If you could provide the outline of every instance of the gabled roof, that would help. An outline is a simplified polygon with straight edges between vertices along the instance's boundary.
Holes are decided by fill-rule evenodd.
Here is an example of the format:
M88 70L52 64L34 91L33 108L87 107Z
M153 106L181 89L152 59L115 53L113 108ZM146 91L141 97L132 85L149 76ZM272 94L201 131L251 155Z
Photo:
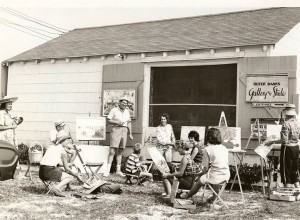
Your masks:
M270 45L275 44L297 24L300 22L300 8L270 8L256 10L192 17L165 20L99 27L76 29L69 32L59 37L18 55L9 59L8 61L77 57L105 55L123 53L139 53L186 50L213 48L219 48L243 46L256 45Z

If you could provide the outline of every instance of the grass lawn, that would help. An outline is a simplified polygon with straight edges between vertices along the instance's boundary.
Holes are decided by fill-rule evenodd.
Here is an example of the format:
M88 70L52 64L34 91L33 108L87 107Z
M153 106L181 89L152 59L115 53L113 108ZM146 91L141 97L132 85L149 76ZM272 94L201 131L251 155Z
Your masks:
M162 191L162 183L157 181L149 183L147 186L134 186L124 185L125 179L112 175L105 180L121 184L123 193L119 195L99 193L97 199L82 199L71 196L72 192L65 192L69 196L64 198L44 194L44 184L39 180L36 170L32 171L33 177L32 181L28 179L10 180L0 182L0 219L24 219L28 220L35 219L39 220L46 219L78 219L82 220L87 219L133 219L150 220L166 219L170 220L175 219L236 219L299 219L300 213L299 206L300 202L287 202L271 201L264 198L261 192L245 191L246 206L242 205L241 195L237 190L230 193L226 190L223 195L223 198L231 210L227 210L219 204L214 212L209 212L209 206L201 201L201 194L199 193L193 198L197 205L195 210L174 209L168 200L160 198ZM83 188L75 183L77 191Z

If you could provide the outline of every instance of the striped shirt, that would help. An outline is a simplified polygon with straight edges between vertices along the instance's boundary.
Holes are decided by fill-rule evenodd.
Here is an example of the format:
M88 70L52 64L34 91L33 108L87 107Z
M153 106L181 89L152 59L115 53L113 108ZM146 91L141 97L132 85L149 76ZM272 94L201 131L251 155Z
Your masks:
M133 153L128 157L126 165L126 172L132 173L136 173L139 169L139 168L141 165L139 158L139 156Z

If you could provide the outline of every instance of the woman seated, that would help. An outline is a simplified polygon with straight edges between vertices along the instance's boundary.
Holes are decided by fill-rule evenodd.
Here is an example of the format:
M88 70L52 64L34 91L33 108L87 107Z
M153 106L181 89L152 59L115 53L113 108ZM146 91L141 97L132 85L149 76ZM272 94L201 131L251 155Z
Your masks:
M191 144L192 145L190 149L191 159L197 164L201 164L202 162L203 155L203 151L204 147L203 148L203 143L200 142L199 137L199 133L196 131L193 130L189 132L188 137Z
M60 182L51 189L51 190L55 195L63 197L65 196L61 190L65 185L67 188L71 188L70 184L74 179L74 177L78 179L79 182L82 182L82 178L80 177L78 173L73 172L70 167L74 164L68 162L67 150L68 152L72 146L71 142L71 138L69 134L62 129L57 135L57 141L59 144L55 146L50 146L47 150L45 154L40 162L40 166L39 175L40 179L44 181L51 181ZM64 169L57 166L62 165Z
M169 197L170 197L171 191L171 186L175 177L177 177L179 181L179 188L184 189L190 189L192 186L194 181L194 177L193 176L189 174L189 169L190 171L193 163L191 156L189 152L189 145L187 144L181 143L178 148L178 152L183 156L181 160L180 166L178 170L172 173L163 173L163 183L165 191L165 192L164 196Z
M203 167L203 172L206 172L206 174L201 176L194 184L190 191L186 194L181 195L182 198L189 198L198 192L201 187L207 183L211 184L216 193L219 193L220 188L218 184L219 184L225 181L228 181L230 177L230 173L228 163L228 151L226 147L222 145L222 138L220 130L216 128L208 128L206 138L207 145L204 149L203 154L203 159L202 163ZM206 201L211 203L217 198L214 193L213 196Z

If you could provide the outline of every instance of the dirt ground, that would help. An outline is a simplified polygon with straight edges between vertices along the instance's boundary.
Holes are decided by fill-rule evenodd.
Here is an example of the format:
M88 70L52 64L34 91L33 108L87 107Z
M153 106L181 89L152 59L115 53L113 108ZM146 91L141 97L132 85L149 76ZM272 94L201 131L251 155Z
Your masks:
M157 181L147 183L147 186L132 186L123 184L126 180L113 174L105 180L115 183L121 184L123 192L121 195L103 193L97 194L95 199L87 199L77 198L71 195L75 192L65 192L68 196L63 198L52 195L46 195L44 191L45 187L39 179L37 175L37 168L32 171L33 177L31 181L29 178L10 180L0 182L0 219L24 219L28 220L35 219L45 219L49 220L64 219L107 219L122 220L133 219L137 220L180 219L282 219L299 219L300 213L299 206L300 202L280 202L267 200L260 191L253 192L248 190L244 194L246 203L243 206L241 193L237 190L230 193L226 190L223 195L223 198L230 209L226 210L220 203L213 212L209 212L209 206L201 200L202 195L199 192L193 199L197 205L197 209L177 209L173 208L169 200L161 198L162 188L162 183ZM74 184L77 191L82 191L83 187L76 183Z

